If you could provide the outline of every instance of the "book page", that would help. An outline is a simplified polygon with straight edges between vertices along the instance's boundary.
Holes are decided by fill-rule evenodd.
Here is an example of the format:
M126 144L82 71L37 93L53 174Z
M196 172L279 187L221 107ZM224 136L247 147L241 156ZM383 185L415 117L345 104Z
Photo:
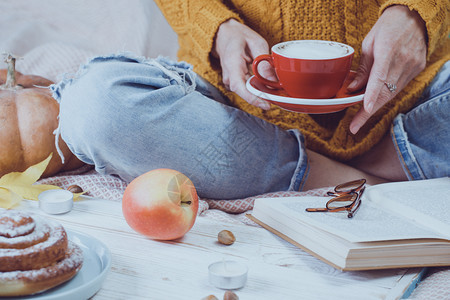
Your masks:
M429 228L445 236L450 239L450 177L436 179L415 181L389 183L372 186L367 188L363 197L368 201L383 209L390 211L395 214L403 216L413 222Z
M287 217L283 222L288 226L296 227L301 230L301 224L308 224L341 237L351 242L363 242L418 238L444 238L444 237L425 227L412 223L407 219L380 208L368 201L363 201L356 215L352 218L348 218L346 212L305 212L306 208L324 207L330 197L292 197L283 199L275 198L256 199L262 204L256 209L269 210L274 209L279 211Z

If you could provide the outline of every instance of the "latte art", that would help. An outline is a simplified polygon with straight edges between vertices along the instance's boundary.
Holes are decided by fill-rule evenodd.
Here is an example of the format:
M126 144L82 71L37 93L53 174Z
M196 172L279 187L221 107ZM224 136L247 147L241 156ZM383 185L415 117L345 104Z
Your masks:
M294 42L289 42L283 43L273 49L273 50L281 55L291 58L302 59L311 59L315 60L320 59L332 59L345 56L353 52L352 48L342 44L338 43L331 42L313 41L296 41Z

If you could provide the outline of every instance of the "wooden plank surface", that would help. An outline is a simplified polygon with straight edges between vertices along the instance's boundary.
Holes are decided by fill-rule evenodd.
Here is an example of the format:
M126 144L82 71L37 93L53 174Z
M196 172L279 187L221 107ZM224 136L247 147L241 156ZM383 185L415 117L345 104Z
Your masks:
M212 293L221 300L225 291L214 287L208 283L208 265L214 262L229 259L244 262L249 268L248 281L244 287L235 291L241 299L394 299L400 297L420 270L409 271L405 269L350 272L340 272L262 228L257 227L220 222L210 218L199 216L192 230L179 240L162 242L149 239L133 231L127 224L122 215L120 202L97 199L90 199L76 202L72 211L61 215L47 215L38 208L37 202L24 200L19 209L30 211L58 221L68 229L91 235L106 244L112 253L112 267L101 290L92 298L97 299L201 299ZM224 229L232 231L236 237L236 241L231 247L217 243L217 233Z

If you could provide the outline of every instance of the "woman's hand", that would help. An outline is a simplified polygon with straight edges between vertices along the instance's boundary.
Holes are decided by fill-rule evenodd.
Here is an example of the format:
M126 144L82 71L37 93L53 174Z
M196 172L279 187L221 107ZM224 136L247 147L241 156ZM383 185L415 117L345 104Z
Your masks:
M219 57L222 70L223 83L227 89L235 93L249 103L266 110L270 108L269 103L262 99L253 95L246 89L246 80L251 77L251 66L253 59L259 55L269 53L268 43L257 33L247 26L240 23L233 19L231 19L221 24L217 33L213 55ZM273 72L269 65L261 64L260 72L269 79L273 78Z
M364 106L355 116L350 125L350 131L355 134L376 111L395 96L416 76L425 68L427 49L425 24L417 12L409 10L407 6L395 5L386 9L363 41L361 59L356 78L349 87L349 91L355 91L362 88L366 85L366 90L364 98ZM396 85L389 89L388 84Z

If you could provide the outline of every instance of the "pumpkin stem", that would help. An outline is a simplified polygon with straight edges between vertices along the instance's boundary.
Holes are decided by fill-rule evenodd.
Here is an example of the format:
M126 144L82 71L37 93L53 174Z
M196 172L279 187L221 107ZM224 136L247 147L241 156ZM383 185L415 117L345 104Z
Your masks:
M8 65L7 76L5 84L1 85L0 88L3 89L13 89L13 90L21 88L21 87L16 85L15 66L15 62L16 64L17 57L9 53L4 53L4 60L7 65Z

